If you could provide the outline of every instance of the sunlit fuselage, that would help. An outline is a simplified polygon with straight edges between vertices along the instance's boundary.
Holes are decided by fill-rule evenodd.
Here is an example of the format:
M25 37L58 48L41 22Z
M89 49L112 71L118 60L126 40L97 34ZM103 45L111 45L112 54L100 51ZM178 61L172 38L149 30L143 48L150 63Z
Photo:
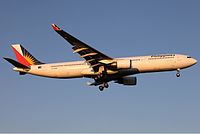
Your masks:
M157 72L164 71L172 71L174 70L186 68L196 64L197 61L193 58L190 57L186 55L175 54L171 54L169 55L162 55L142 56L135 57L117 58L113 59L113 61L130 59L131 63L131 67L126 69L121 69L125 71L129 70L130 74L123 74L119 74L123 76L128 75L139 73ZM90 66L90 65L83 61L77 61L73 62L68 62L56 63L37 65L32 65L30 70L23 70L16 68L13 69L16 71L22 71L30 74L42 76L46 77L59 78L80 78L80 77L96 75L96 74ZM115 74L119 73L118 71L114 70L108 70L108 74Z

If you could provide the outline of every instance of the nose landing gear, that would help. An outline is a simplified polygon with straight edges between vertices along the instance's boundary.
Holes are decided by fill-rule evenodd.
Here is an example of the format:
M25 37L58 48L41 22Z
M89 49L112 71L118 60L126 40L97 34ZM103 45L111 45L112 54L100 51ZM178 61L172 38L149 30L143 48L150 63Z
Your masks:
M180 69L177 69L176 77L180 77Z

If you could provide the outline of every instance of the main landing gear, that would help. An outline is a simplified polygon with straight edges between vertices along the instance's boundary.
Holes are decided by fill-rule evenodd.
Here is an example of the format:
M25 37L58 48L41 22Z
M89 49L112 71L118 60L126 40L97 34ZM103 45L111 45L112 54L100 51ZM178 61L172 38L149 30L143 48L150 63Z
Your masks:
M108 88L109 86L108 83L106 82L106 78L107 78L107 72L106 71L102 71L103 72L98 75L94 78L95 82L97 82L97 83L102 83L101 85L99 86L99 90L102 91L104 90L104 88ZM103 82L103 83L102 83Z
M180 77L180 69L177 69L176 77Z
M109 84L107 83L103 83L103 84L99 86L99 90L102 91L105 89L103 88L108 88L109 86Z

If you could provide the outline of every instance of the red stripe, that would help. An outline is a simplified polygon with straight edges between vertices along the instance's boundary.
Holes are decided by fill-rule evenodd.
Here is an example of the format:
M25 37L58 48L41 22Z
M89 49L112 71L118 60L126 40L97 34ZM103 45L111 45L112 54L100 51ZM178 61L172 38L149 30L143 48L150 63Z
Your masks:
M31 64L18 52L13 46L12 48L18 61L22 64L26 66L30 66Z
M54 24L50 25L52 26L55 31L57 31L61 29Z

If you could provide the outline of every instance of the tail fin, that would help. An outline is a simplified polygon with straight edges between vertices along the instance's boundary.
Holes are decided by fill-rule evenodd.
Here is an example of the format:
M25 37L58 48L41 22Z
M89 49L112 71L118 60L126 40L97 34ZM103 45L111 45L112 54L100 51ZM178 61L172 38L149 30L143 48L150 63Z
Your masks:
M19 63L20 63L25 66L29 66L28 67L32 65L36 65L43 64L43 63L39 61L26 50L22 45L18 44L14 44L13 43L12 48Z

